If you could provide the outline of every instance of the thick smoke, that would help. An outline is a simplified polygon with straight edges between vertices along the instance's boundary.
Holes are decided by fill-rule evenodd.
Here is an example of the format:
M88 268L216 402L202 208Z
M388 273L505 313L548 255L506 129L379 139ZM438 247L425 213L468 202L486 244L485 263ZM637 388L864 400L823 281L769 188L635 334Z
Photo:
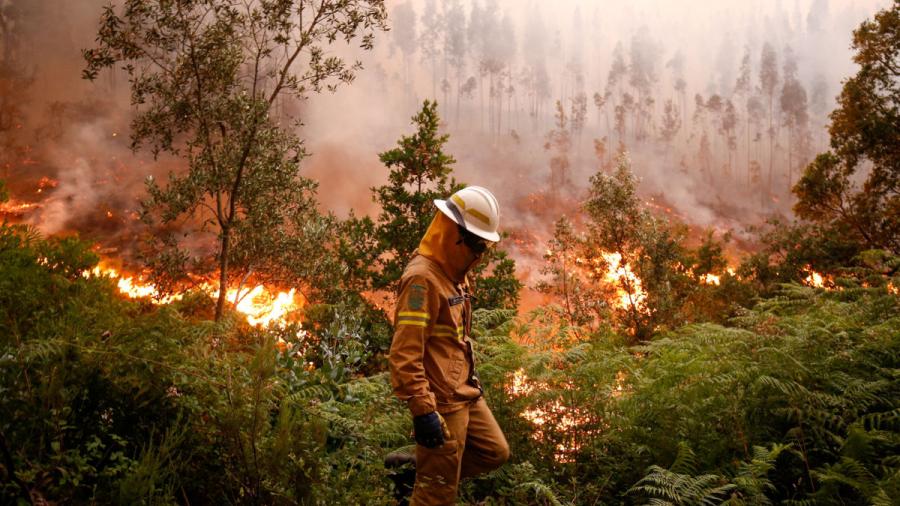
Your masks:
M460 181L492 187L503 205L506 228L546 237L558 215L576 208L593 172L610 169L620 145L628 151L645 197L691 225L738 231L771 213L790 213L789 185L812 155L828 147L825 127L842 79L854 72L849 45L853 28L890 1L780 0L733 2L635 0L631 2L486 0L408 0L388 2L393 30L380 36L372 53L344 54L361 59L365 68L354 83L332 94L314 95L301 107L302 133L311 156L303 162L302 173L319 180L322 206L339 214L375 214L369 188L386 181L387 172L376 156L412 130L409 120L425 99L438 99L449 140L448 151L458 159L454 176ZM92 83L81 80L80 49L92 46L103 1L0 0L6 26L2 41L4 60L18 70L19 80L3 87L3 104L21 104L14 125L4 125L5 167L1 173L18 201L41 201L42 207L26 218L48 233L78 230L103 239L133 220L147 175L163 176L177 161L162 163L141 152L133 154L128 147L129 91L125 75L110 71ZM799 126L791 127L780 97L790 74L806 94ZM768 131L768 103L761 83L763 46L774 49L776 77L773 98L773 136ZM48 197L34 196L37 181L45 175L60 180ZM745 52L749 55L750 83L742 95L736 88ZM568 148L544 147L552 130L568 132ZM748 123L748 100L754 96L762 102L762 117ZM555 127L555 101L561 102L567 117L565 128ZM666 141L666 105L671 103L670 120L681 125ZM569 168L554 175L550 161L561 153ZM604 108L598 108L593 97L608 94ZM602 156L596 155L596 139L604 141ZM616 124L616 107L621 107L621 133ZM758 163L758 175L750 174L752 162ZM727 117L729 99L736 117Z

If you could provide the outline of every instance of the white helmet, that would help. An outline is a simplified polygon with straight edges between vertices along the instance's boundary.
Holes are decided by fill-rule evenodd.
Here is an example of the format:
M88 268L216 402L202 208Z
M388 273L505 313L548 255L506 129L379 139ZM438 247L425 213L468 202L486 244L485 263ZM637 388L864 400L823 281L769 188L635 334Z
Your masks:
M435 199L434 203L441 212L470 232L489 241L498 242L501 237L498 233L500 212L497 200L489 190L479 186L469 186L451 195L449 199L445 200Z

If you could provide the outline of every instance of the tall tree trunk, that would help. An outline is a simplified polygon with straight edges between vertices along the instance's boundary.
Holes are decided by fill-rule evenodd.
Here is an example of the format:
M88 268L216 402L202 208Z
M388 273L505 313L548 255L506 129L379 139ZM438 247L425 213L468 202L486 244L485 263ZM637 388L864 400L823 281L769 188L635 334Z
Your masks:
M792 179L792 146L793 128L790 124L788 127L788 192L790 192L791 185Z
M219 290L215 313L215 321L218 322L224 314L224 305L226 300L227 284L228 257L230 242L230 227L224 226L222 229L222 236L220 242L219 269Z
M767 192L771 194L772 186L772 182L774 166L774 142L775 134L773 122L773 98L771 94L769 97L769 126L770 148L770 160L767 181Z
M751 182L750 165L750 129L749 112L748 116L745 121L746 145L747 167L747 180L748 188Z
M484 94L483 79L483 75L479 72L479 84L480 106L480 118L481 130L484 131Z

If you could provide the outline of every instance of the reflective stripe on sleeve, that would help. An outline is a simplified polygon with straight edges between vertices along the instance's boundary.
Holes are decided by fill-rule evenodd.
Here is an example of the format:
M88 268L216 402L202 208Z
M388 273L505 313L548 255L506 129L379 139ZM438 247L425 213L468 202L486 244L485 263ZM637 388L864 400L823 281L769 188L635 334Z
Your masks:
M427 312L409 311L399 311L398 316L397 325L408 325L413 326L426 327L430 317Z
M419 317L428 319L429 315L427 312L411 311L400 311L398 314L399 317Z
M464 335L464 330L462 326L456 327L440 324L436 324L432 333L432 335L440 337L446 337L456 339L461 341Z
M398 320L397 325L405 325L423 327L427 327L427 321L413 320L404 320L400 319L402 320Z

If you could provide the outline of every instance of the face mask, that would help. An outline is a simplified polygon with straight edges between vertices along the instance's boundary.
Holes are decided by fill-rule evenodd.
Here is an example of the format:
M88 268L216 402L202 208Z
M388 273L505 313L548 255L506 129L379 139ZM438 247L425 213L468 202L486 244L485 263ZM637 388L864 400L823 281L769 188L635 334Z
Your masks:
M462 242L477 255L482 255L488 247L488 242L484 239L466 230L460 226L459 228L460 238L460 242Z

